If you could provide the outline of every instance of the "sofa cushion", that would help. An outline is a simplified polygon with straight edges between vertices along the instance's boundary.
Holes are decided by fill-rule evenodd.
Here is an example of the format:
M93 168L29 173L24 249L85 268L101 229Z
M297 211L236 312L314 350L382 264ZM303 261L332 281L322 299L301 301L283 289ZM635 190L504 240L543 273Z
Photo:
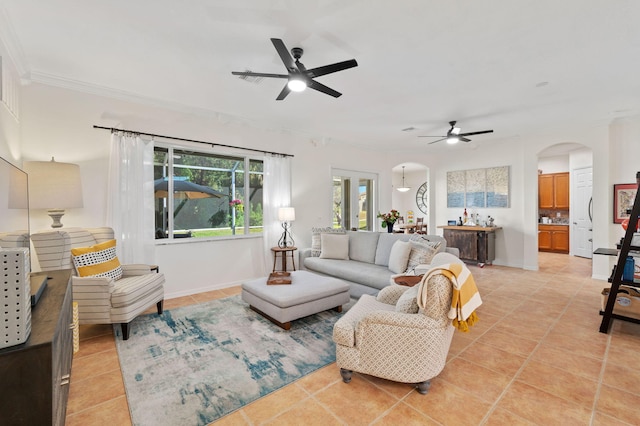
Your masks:
M314 227L312 230L311 256L315 256L316 257L320 256L321 250L321 235L326 233L329 234L345 234L346 232L344 228L337 228L327 227L323 228L319 227Z
M392 273L386 266L380 266L364 262L360 262L352 260L323 259L315 257L309 257L304 260L304 265L306 269L323 274L328 275L356 283L379 290L389 285L389 280Z
M333 234L321 234L321 244L322 246L320 256L321 259L338 259L349 260L349 235Z
M389 265L389 257L394 243L399 240L402 241L408 241L412 235L408 234L380 233L378 244L376 248L376 253L374 262L376 265L387 266Z
M376 232L358 231L350 231L346 233L349 235L349 259L369 263L374 263L375 260L376 250L380 233Z
M116 255L116 242L114 239L88 247L71 248L71 252L74 265L79 276L84 277L107 277L116 280L122 278L122 269L119 261Z
M400 241L396 241L392 247L391 252L389 258L388 266L389 270L395 273L400 273L406 270L408 261L412 246L409 242Z

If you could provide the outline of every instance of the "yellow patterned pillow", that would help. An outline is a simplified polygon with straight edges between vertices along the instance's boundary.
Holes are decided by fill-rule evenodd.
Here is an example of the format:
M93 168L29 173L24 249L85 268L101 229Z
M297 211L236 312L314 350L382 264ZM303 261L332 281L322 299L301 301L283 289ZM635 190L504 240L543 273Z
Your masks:
M122 269L119 261L116 255L116 240L110 240L88 247L84 247L71 249L74 265L79 276L84 277L107 277L118 281L122 276Z

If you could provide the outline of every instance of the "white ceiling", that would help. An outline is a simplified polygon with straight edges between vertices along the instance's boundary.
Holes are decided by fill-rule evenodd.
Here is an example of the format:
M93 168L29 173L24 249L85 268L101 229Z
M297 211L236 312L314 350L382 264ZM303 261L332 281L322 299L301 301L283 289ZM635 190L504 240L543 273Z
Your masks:
M353 0L247 0L219 1L131 0L90 1L68 0L0 0L0 19L6 24L0 32L25 80L107 91L155 100L162 104L207 111L225 120L241 120L258 128L282 129L338 143L356 144L375 149L442 149L446 142L430 145L417 135L445 135L450 120L457 120L463 132L494 129L494 134L476 136L468 146L527 135L561 126L607 123L616 117L640 114L640 2L633 0L438 0L391 1ZM291 94L283 101L275 101L285 81L265 78L258 85L231 75L231 71L286 72L269 38L282 38L289 49L299 45L305 52L301 61L309 68L355 58L360 66L317 79L344 94L338 99L312 90Z

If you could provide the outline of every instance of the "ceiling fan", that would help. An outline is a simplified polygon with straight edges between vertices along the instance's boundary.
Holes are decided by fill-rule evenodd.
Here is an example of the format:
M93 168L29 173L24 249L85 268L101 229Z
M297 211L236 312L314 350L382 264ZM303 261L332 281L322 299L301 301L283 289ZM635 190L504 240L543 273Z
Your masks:
M450 144L454 144L460 142L470 142L471 140L465 137L467 136L491 133L494 131L492 130L487 130L472 132L460 133L460 128L455 126L457 122L455 121L450 121L449 123L451 127L446 135L432 136L418 136L421 137L436 137L441 139L439 139L428 143L431 144L445 140Z
M291 48L291 55L281 39L271 38L272 43L288 71L288 74L257 73L249 71L245 72L232 72L233 75L249 77L260 77L288 79L289 80L275 100L283 100L292 91L302 91L307 87L321 92L337 98L342 94L314 80L314 78L324 75L344 70L358 65L355 59L345 61L310 69L306 69L304 65L299 61L303 53L303 49L298 47Z

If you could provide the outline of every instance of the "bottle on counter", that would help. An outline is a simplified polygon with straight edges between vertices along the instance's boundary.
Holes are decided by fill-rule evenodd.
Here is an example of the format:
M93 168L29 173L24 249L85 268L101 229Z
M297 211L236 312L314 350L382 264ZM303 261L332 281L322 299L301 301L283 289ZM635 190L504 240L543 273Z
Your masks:
M463 222L462 224L462 217L459 217L458 221L457 222L457 226L462 226Z
M468 220L468 215L467 210L465 207L463 214L463 224L466 224Z

